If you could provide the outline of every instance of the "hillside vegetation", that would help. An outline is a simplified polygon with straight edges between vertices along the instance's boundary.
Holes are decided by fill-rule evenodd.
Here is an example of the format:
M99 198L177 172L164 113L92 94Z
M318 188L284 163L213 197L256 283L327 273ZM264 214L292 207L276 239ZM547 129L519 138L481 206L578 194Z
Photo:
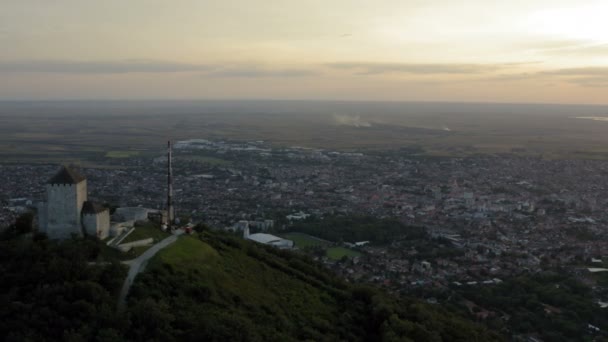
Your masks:
M347 284L302 255L281 251L223 234L206 232L196 236L183 236L175 243L157 254L137 278L127 301L127 310L119 313L116 309L118 292L126 275L126 267L116 262L108 262L109 256L101 253L100 243L92 240L75 240L55 242L37 236L33 241L20 236L0 241L0 269L3 275L0 299L0 333L6 341L287 341L305 340L326 341L408 341L483 341L500 339L481 327L441 308L413 300L397 299L375 289Z
M2 277L0 284L0 334L4 341L84 341L88 340L107 341L119 341L123 331L128 327L129 322L122 316L116 314L116 298L126 274L126 268L117 262L94 264L90 264L86 261L98 259L101 250L96 242L90 240L54 242L43 239L32 241L17 238L0 242L0 270Z
M304 256L278 250L216 233L205 233L197 237L183 237L173 245L159 253L136 281L128 301L133 322L138 328L132 337L140 340L163 339L226 341L289 341L293 340L346 341L380 340L393 341L415 340L422 341L469 341L498 339L478 326L435 307L412 300L399 301L373 288L349 285L331 275Z
M384 244L392 242L398 239L406 237L410 239L423 238L427 236L426 230L422 227L408 226L397 220L392 218L384 218L382 219L371 216L361 216L354 215L350 216L329 216L322 219L312 218L299 222L294 223L290 228L291 231L304 233L334 242L344 241L348 242L369 241L373 243Z

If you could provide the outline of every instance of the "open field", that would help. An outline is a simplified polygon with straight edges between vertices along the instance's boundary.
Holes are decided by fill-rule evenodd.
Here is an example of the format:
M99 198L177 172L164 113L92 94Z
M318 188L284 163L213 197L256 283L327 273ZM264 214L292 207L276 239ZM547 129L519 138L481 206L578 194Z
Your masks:
M339 260L345 256L348 257L356 257L361 255L361 253L357 252L357 251L342 247L332 247L327 249L326 253L327 257L333 260Z
M302 233L287 233L282 235L283 238L288 239L294 241L296 247L301 248L313 247L314 246L327 247L331 245L331 243Z
M105 155L106 157L111 158L125 158L134 157L139 155L139 152L137 151L108 151Z
M357 251L342 247L335 247L331 242L327 241L302 233L293 232L280 235L284 238L294 241L296 248L303 249L317 246L325 249L327 257L333 260L340 260L343 256L350 257L354 257L362 255Z
M277 146L304 146L340 150L378 150L416 147L425 155L452 156L463 156L487 153L513 153L558 158L608 159L608 151L608 107L594 106L523 105L489 104L439 103L272 101L141 101L76 102L0 102L0 161L5 162L31 162L52 163L65 162L102 164L116 159L159 154L163 152L167 139L182 140L195 138L268 141ZM206 162L221 164L221 160L200 160Z

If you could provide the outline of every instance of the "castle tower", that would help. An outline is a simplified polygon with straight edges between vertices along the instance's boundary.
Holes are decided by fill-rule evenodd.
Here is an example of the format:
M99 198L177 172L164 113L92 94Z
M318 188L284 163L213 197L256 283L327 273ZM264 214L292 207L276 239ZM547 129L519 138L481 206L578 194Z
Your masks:
M79 236L83 235L81 220L81 214L85 201L87 201L87 185L86 178L68 167L64 166L47 183L46 187L47 197L47 202L40 209L43 211L40 216L42 218L40 230L46 233L50 239L65 239L70 238L73 233Z

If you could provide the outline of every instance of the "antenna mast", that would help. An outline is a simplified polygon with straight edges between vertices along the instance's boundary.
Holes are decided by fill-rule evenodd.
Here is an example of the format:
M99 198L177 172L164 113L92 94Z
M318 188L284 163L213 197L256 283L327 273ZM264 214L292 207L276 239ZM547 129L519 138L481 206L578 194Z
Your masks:
M168 181L167 188L167 227L169 231L171 231L174 220L173 194L173 188L172 165L172 150L171 141L169 140L167 144L168 148L168 153L167 158L168 156L167 183Z

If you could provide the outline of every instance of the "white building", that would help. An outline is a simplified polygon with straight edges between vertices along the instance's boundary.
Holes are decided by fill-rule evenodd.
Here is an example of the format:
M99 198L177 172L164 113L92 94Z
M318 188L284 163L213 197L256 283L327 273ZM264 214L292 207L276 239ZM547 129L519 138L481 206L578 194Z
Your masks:
M290 240L285 239L269 234L261 233L249 234L249 227L245 227L243 237L246 239L254 241L258 243L270 245L282 249L290 249L294 247L294 242Z
M38 204L38 211L39 231L45 233L52 239L67 239L74 235L81 237L85 234L102 238L108 237L110 223L109 210L95 203L87 201L87 185L86 178L70 168L63 166L46 184L46 201Z
M309 214L303 213L301 210L300 212L293 214L287 215L286 218L291 221L294 220L303 220L309 217L311 215Z
M160 210L141 207L118 207L112 216L112 221L120 222L125 221L149 221L150 214L154 214L161 215L160 220L164 223L166 213Z

